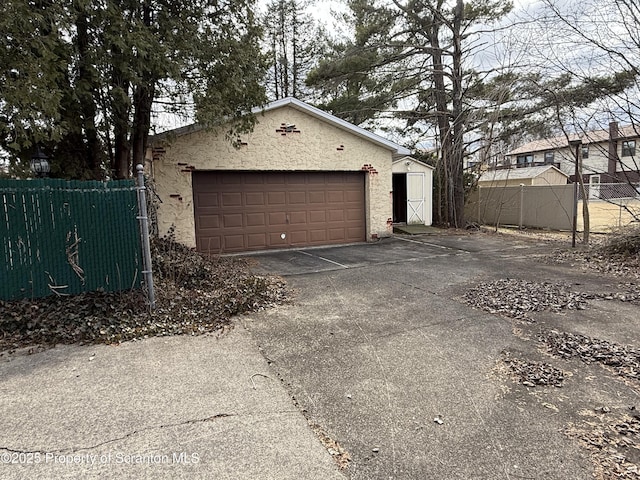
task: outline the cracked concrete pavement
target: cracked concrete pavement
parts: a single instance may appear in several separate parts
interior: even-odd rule
[[[593,460],[576,437],[565,434],[570,426],[577,431],[596,424],[605,427],[638,402],[639,389],[598,366],[550,358],[539,347],[535,335],[541,328],[566,330],[629,344],[639,337],[638,307],[618,302],[593,301],[585,312],[535,313],[535,323],[527,324],[472,309],[458,299],[469,285],[505,277],[568,282],[583,290],[608,291],[620,280],[538,260],[551,248],[547,244],[488,235],[440,235],[384,239],[378,243],[255,254],[263,272],[282,274],[296,293],[293,303],[243,316],[232,331],[222,336],[153,338],[114,346],[64,346],[31,355],[0,356],[0,459],[16,460],[0,464],[0,479],[43,478],[363,479],[494,479],[585,480],[593,478]],[[529,388],[515,383],[499,366],[504,350],[529,361],[546,361],[571,373],[562,388]],[[309,425],[317,425],[352,456],[350,468],[342,473]],[[604,405],[611,411],[606,415],[596,413]]]
[[[3,480],[44,478],[53,479],[103,478],[108,479],[173,479],[342,478],[332,460],[267,364],[249,334],[240,325],[220,338],[214,336],[153,338],[114,346],[64,346],[31,355],[0,356],[0,476]]]
[[[479,282],[508,278],[570,283],[580,290],[609,291],[621,280],[563,265],[551,265],[540,260],[553,246],[543,242],[480,234],[402,237],[386,239],[377,244],[259,254],[255,256],[264,271],[283,274],[297,294],[295,302],[243,318],[244,323],[308,417],[319,424],[351,454],[352,462],[347,474],[354,479],[485,479],[592,480],[595,464],[577,437],[566,435],[567,429],[589,428],[597,423],[605,429],[638,402],[639,385],[633,386],[599,366],[555,359],[543,354],[535,335],[542,328],[555,328],[617,338],[628,344],[640,337],[640,321],[636,307],[616,302],[590,304],[586,311],[563,313],[539,312],[530,324],[476,310],[458,300],[467,288]],[[545,387],[530,388],[514,382],[500,361],[504,350],[528,361],[546,361],[570,373],[563,388]],[[605,404],[612,409],[608,417],[594,413]],[[619,324],[626,328],[619,336],[614,332]]]

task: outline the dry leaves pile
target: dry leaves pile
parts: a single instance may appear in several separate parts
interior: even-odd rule
[[[539,339],[546,347],[549,353],[566,359],[571,358],[577,358],[586,363],[598,363],[610,367],[620,376],[631,379],[640,380],[640,350],[631,346],[620,345],[607,341],[577,334],[552,330],[540,334]]]
[[[562,370],[544,362],[528,361],[512,357],[509,352],[503,352],[502,359],[504,363],[508,366],[515,380],[519,383],[528,387],[543,386],[549,386],[562,387],[566,374]]]
[[[552,253],[547,257],[547,261],[554,264],[559,263],[568,263],[584,270],[594,270],[598,272],[620,277],[640,279],[640,259],[639,255],[629,256],[608,253],[601,248],[595,248],[587,250],[559,250]]]
[[[169,239],[153,240],[152,251],[157,308],[150,313],[143,294],[140,290],[114,293],[93,292],[72,296],[54,296],[10,302],[0,301],[0,352],[25,347],[77,343],[113,343],[151,336],[198,334],[219,330],[230,323],[230,317],[243,312],[254,311],[284,302],[287,296],[284,281],[277,277],[266,277],[253,275],[246,260],[235,258],[210,259]]]
[[[500,279],[492,282],[480,283],[463,294],[464,301],[473,307],[479,308],[493,314],[501,314],[513,318],[523,319],[528,317],[526,313],[547,310],[558,312],[567,309],[574,309],[581,310],[586,308],[588,295],[571,291],[568,285],[546,282],[530,282],[525,280],[511,279]]]
[[[595,477],[599,479],[606,479],[635,480],[640,479],[640,417],[633,406],[632,416],[625,414],[609,419],[604,414],[603,423],[599,424],[593,421],[586,422],[579,426],[571,425],[564,431],[567,435],[578,438],[591,453],[596,465]]]
[[[553,263],[569,263],[579,267],[584,270],[591,270],[622,277],[640,279],[640,226],[632,224],[608,235],[604,240],[586,249],[559,250],[552,253],[547,260]]]

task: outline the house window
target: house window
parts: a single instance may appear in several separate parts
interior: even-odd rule
[[[517,166],[520,167],[524,167],[532,164],[533,162],[533,154],[529,154],[525,155],[517,156]]]
[[[622,144],[622,156],[624,157],[631,156],[631,157],[635,156],[635,152],[636,144],[635,140],[630,140],[628,141],[623,141]]]
[[[544,160],[545,164],[553,164],[554,162],[554,153],[553,151],[549,151],[544,153]]]
[[[582,147],[582,159],[586,159],[589,158],[589,146],[583,144]]]

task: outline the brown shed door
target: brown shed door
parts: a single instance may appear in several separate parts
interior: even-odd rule
[[[354,172],[196,172],[192,176],[193,184],[196,236],[197,249],[202,252],[220,253],[365,241],[365,214],[364,173]]]

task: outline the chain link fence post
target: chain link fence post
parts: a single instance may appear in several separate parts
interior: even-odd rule
[[[147,210],[146,189],[144,182],[144,168],[142,164],[136,165],[137,175],[137,188],[139,212],[138,219],[140,223],[140,231],[142,243],[143,257],[143,270],[142,272],[147,293],[149,304],[151,310],[155,310],[155,297],[153,280],[149,230],[149,226]]]

